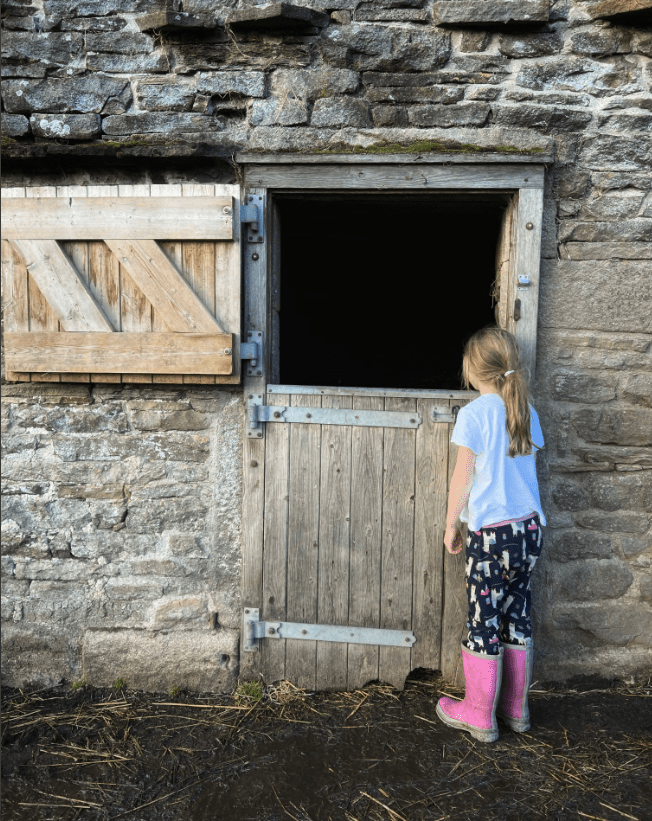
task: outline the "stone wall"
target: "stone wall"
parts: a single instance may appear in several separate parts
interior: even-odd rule
[[[329,13],[296,30],[239,29],[223,25],[229,14],[251,3],[185,0],[177,11],[216,18],[202,29],[142,33],[137,22],[157,6],[148,0],[7,0],[3,46],[3,185],[235,181],[234,151],[376,151],[391,143],[395,150],[549,152],[541,275],[537,379],[532,392],[548,444],[539,462],[547,544],[534,583],[538,678],[562,680],[580,673],[625,677],[652,672],[652,175],[652,31],[646,22],[594,20],[586,0],[552,1],[548,21],[516,27],[491,24],[440,25],[442,4],[421,0],[302,0],[302,5]],[[124,677],[135,686],[229,690],[238,674],[242,392],[230,388],[4,385],[3,428],[6,490],[3,533],[3,617],[7,684],[80,678],[85,669],[97,684]],[[460,12],[466,21],[483,4],[469,1]]]

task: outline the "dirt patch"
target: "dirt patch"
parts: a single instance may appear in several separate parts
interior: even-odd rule
[[[463,695],[430,671],[416,671],[401,693],[379,683],[351,693],[316,693],[299,690],[288,682],[236,692],[233,696],[148,694],[128,690],[65,686],[34,692],[3,690],[2,811],[4,821],[104,821],[108,819],[222,821],[441,821],[448,819],[507,821],[542,819],[652,820],[652,685],[578,681],[565,690],[536,684],[530,694],[531,731],[517,735],[502,725],[500,741],[486,745],[441,724],[434,710],[440,694]]]

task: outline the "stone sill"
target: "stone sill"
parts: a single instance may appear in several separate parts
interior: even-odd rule
[[[219,146],[208,145],[200,142],[190,144],[186,142],[164,144],[137,142],[131,144],[127,141],[123,143],[101,141],[77,143],[36,142],[11,142],[2,140],[2,159],[35,159],[50,156],[76,156],[115,157],[119,158],[132,157],[223,157],[232,153]]]
[[[331,22],[328,14],[305,7],[282,2],[263,7],[251,7],[240,9],[229,14],[226,20],[227,25],[233,30],[280,30],[303,29],[307,27],[325,27]]]
[[[186,12],[158,11],[135,19],[140,31],[150,34],[185,31],[191,32],[217,27],[217,21],[208,15],[204,14],[193,14]]]

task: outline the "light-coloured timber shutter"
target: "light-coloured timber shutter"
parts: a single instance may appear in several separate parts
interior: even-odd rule
[[[240,379],[240,321],[241,280],[238,185],[154,184],[142,185],[33,187],[2,189],[2,301],[4,315],[6,378],[10,381],[159,382],[168,383],[238,383]]]

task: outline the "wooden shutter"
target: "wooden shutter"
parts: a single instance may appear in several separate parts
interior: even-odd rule
[[[11,381],[68,381],[89,382],[238,383],[240,379],[240,298],[239,187],[235,185],[155,184],[150,185],[72,186],[2,189],[2,294],[5,334],[6,378]]]

